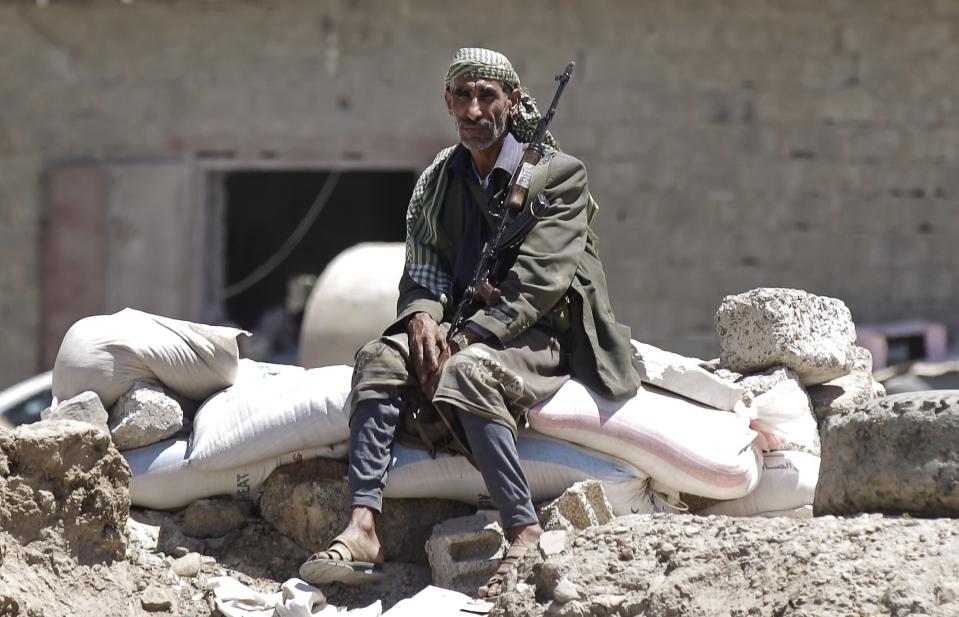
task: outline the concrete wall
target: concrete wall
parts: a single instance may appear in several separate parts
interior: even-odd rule
[[[208,165],[335,165],[422,168],[453,135],[439,92],[451,51],[465,44],[503,49],[543,104],[552,96],[552,76],[572,57],[578,66],[553,128],[566,149],[587,162],[593,192],[603,208],[596,223],[618,316],[633,327],[636,337],[680,352],[709,356],[718,350],[711,317],[723,296],[758,286],[790,286],[845,299],[859,323],[908,317],[959,321],[956,200],[959,195],[959,4],[953,0],[559,1],[491,2],[479,7],[440,1],[302,0],[232,2],[55,0],[46,8],[28,2],[0,4],[0,377],[0,387],[40,369],[43,261],[38,243],[47,216],[47,170],[73,162],[114,167],[128,161],[161,160],[186,166],[192,193],[142,195],[125,183],[107,210],[168,207],[182,219],[184,204],[204,212],[203,181]],[[160,293],[196,294],[194,287],[160,279]],[[195,254],[198,234],[183,233],[183,254]],[[124,299],[121,291],[103,290],[110,304]],[[162,221],[155,213],[130,219]]]

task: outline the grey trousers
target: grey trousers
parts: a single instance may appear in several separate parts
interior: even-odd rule
[[[535,524],[538,520],[533,506],[527,480],[521,467],[512,431],[502,424],[475,414],[459,411],[459,417],[475,461],[483,477],[492,501],[499,511],[503,528],[507,530],[520,526]],[[358,403],[351,421],[351,435],[348,480],[352,495],[352,505],[367,507],[381,513],[384,488],[394,440],[400,421],[400,408],[390,399],[368,399]]]

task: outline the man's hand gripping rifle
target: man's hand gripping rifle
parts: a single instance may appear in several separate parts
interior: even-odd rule
[[[499,222],[495,234],[485,243],[471,283],[465,291],[452,320],[447,336],[447,343],[462,329],[470,316],[483,305],[492,306],[498,303],[503,293],[496,286],[501,276],[505,275],[503,259],[505,253],[519,245],[537,222],[545,216],[549,206],[542,192],[531,200],[529,208],[524,209],[534,168],[546,153],[544,143],[548,128],[556,111],[559,100],[572,73],[575,64],[571,60],[563,73],[555,78],[559,85],[550,106],[537,125],[533,136],[499,203],[492,209],[499,214]]]

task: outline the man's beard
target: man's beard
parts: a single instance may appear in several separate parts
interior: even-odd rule
[[[461,143],[467,148],[471,150],[484,150],[490,147],[500,140],[507,128],[509,115],[508,108],[504,106],[502,114],[499,117],[492,120],[486,118],[482,118],[474,122],[466,119],[455,119],[454,124],[460,137]],[[470,138],[464,137],[460,129],[467,126],[472,127],[480,127],[489,129],[491,135],[488,139]]]

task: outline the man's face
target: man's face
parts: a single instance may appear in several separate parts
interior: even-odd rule
[[[463,77],[454,80],[445,94],[445,98],[449,113],[454,119],[454,123],[462,144],[471,150],[485,150],[498,142],[506,132],[510,114],[518,102],[520,93],[518,89],[510,93],[504,92],[501,82],[494,80],[475,79]]]

